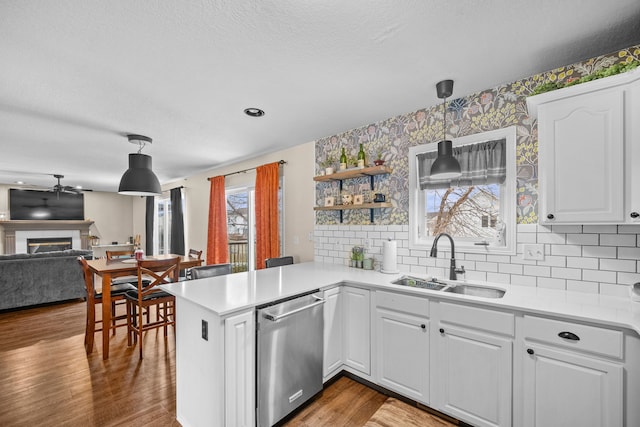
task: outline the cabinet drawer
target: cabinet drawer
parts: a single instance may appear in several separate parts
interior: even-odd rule
[[[514,314],[463,305],[441,302],[439,304],[441,321],[449,323],[467,326],[472,328],[494,332],[510,336],[514,335],[515,326]]]
[[[395,293],[381,291],[377,291],[375,295],[376,301],[376,306],[413,314],[422,317],[429,317],[429,299]]]
[[[602,328],[576,323],[549,319],[524,315],[524,333],[525,339],[530,339],[566,348],[603,355],[620,359],[623,357],[623,333],[619,331]],[[559,335],[566,335],[570,337],[564,338]]]

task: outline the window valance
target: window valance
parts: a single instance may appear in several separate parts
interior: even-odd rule
[[[432,179],[430,175],[431,167],[437,156],[437,151],[433,151],[417,154],[418,172],[418,181],[421,190],[448,188],[454,186],[463,186],[489,184],[502,184],[506,177],[506,138],[501,139],[454,147],[453,154],[460,164],[462,173],[460,177],[452,180],[442,180]]]

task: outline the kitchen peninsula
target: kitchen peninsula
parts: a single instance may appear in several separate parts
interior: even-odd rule
[[[570,418],[577,425],[640,425],[640,408],[632,403],[640,391],[640,306],[629,299],[521,286],[498,285],[506,291],[504,297],[492,299],[447,293],[391,284],[399,275],[389,275],[337,265],[310,262],[289,266],[165,285],[164,289],[177,296],[176,349],[177,419],[184,426],[218,425],[255,426],[255,307],[318,289],[324,293],[324,382],[343,370],[474,425],[543,425],[545,414],[552,413],[557,423]],[[471,397],[463,391],[471,385],[474,390]],[[571,413],[560,411],[559,407],[574,407]],[[455,377],[447,375],[453,370],[462,374]]]

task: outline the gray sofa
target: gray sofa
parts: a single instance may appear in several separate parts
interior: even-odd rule
[[[81,255],[88,259],[92,258],[92,251],[78,250],[66,250],[66,251],[25,254],[0,255],[0,310],[10,309],[86,297],[82,270],[76,258]]]

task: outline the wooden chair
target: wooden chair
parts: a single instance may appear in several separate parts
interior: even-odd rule
[[[207,277],[211,277],[229,274],[232,272],[231,263],[226,263],[224,264],[215,264],[197,267],[193,267],[191,270],[191,279],[198,279]]]
[[[268,268],[276,267],[281,266],[293,264],[293,257],[291,256],[285,256],[283,257],[266,259],[265,262],[265,267]]]
[[[201,249],[200,251],[193,249],[189,249],[188,256],[190,258],[196,258],[197,260],[201,260],[202,255],[203,251]],[[185,270],[184,278],[183,276],[180,280],[188,280],[192,279],[191,272],[191,268]]]
[[[180,257],[166,259],[138,261],[137,289],[125,292],[127,306],[128,345],[138,342],[140,358],[143,359],[143,332],[154,329],[163,328],[165,337],[167,336],[167,327],[175,324],[175,297],[159,289],[158,285],[178,281]],[[156,310],[156,318],[153,322],[149,319],[148,312],[153,306]],[[151,283],[145,286],[143,282],[143,277],[151,278]],[[143,313],[146,309],[147,313],[146,320]]]
[[[104,253],[106,253],[106,259],[108,260],[133,258],[134,256],[134,250],[132,249],[130,250],[126,250],[112,251],[108,250]]]
[[[83,270],[87,304],[86,317],[85,337],[84,342],[86,353],[89,354],[93,351],[95,332],[104,331],[105,327],[96,328],[96,324],[101,324],[103,320],[96,320],[96,306],[102,303],[102,294],[95,291],[94,275],[90,270],[84,257],[81,256],[77,258]],[[136,287],[129,283],[123,283],[110,286],[111,300],[113,302],[124,299],[125,292],[130,291],[135,291]],[[109,328],[114,330],[118,327],[128,326],[126,322],[118,322],[127,318],[126,314],[120,315],[116,315],[115,308],[115,304],[112,304],[112,323]]]

